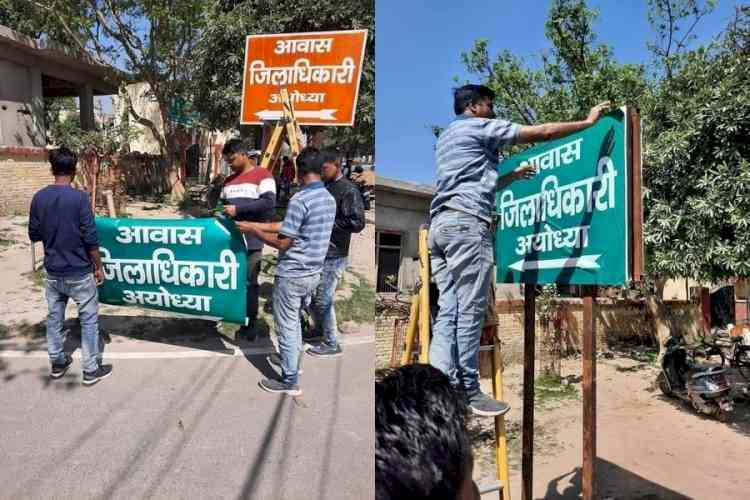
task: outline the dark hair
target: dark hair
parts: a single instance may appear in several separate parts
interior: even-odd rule
[[[334,149],[330,148],[326,148],[321,151],[321,165],[327,163],[333,163],[340,166],[338,152]]]
[[[448,377],[431,365],[407,365],[395,370],[380,371],[376,377],[375,390],[375,423],[376,435],[375,468],[376,500],[408,499],[412,500],[455,499],[458,495],[472,457],[471,445],[466,426],[467,410],[462,392],[451,385]]]
[[[303,149],[297,157],[296,162],[299,177],[303,177],[310,173],[321,175],[322,169],[322,157],[321,152],[316,148],[312,147],[308,147]]]
[[[241,139],[235,138],[236,139],[231,139],[225,143],[222,152],[223,155],[242,154],[247,155],[248,148],[245,143]]]
[[[77,157],[75,153],[65,146],[62,146],[57,149],[49,151],[49,160],[52,166],[53,175],[60,176],[65,176],[72,175],[75,173],[77,161]]]
[[[495,98],[495,93],[487,87],[482,85],[468,84],[461,87],[454,89],[454,111],[457,116],[463,113],[469,105],[476,104],[483,98],[488,98],[493,102]]]

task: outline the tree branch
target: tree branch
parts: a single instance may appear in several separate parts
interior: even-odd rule
[[[131,60],[133,66],[140,66],[138,63],[138,59],[135,53],[134,47],[130,45],[129,41],[121,34],[116,32],[108,23],[104,14],[98,7],[95,0],[89,0],[89,3],[94,11],[99,23],[107,34],[119,42]]]
[[[63,29],[76,44],[82,53],[90,56],[90,55],[85,46],[65,21],[57,8],[57,2],[54,2],[52,8],[35,1],[33,1],[33,5],[54,15]],[[103,61],[97,56],[98,62],[102,63]]]

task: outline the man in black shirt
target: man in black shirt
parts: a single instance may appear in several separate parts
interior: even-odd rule
[[[351,234],[361,232],[365,226],[365,222],[363,200],[357,187],[343,176],[337,152],[324,149],[322,177],[329,192],[336,200],[336,217],[320,282],[312,299],[311,309],[315,323],[316,333],[323,336],[323,341],[318,345],[310,348],[307,353],[315,357],[333,357],[341,355],[342,351],[339,344],[334,304],[336,288],[349,262],[348,258]]]

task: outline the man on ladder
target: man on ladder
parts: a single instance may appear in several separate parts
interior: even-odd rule
[[[480,391],[478,363],[482,325],[487,306],[488,292],[493,280],[494,260],[493,251],[494,225],[493,216],[496,191],[517,180],[532,178],[535,174],[534,166],[525,165],[501,177],[497,171],[500,146],[546,141],[562,137],[590,126],[609,108],[609,103],[602,103],[591,109],[588,118],[584,121],[522,126],[495,117],[493,106],[494,91],[479,85],[466,85],[454,90],[454,108],[457,118],[441,134],[436,145],[437,191],[431,206],[429,241],[431,271],[439,291],[439,311],[435,321],[429,355],[430,363],[448,375],[453,383],[463,388],[472,413],[482,416],[499,416],[509,411],[509,404],[494,399]]]

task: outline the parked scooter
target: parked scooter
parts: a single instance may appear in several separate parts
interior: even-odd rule
[[[734,411],[734,404],[730,394],[731,389],[726,376],[725,370],[719,366],[698,365],[692,361],[688,355],[684,340],[680,337],[671,337],[667,342],[666,351],[662,360],[662,370],[657,379],[659,387],[663,394],[669,397],[676,397],[690,403],[696,411],[708,415],[714,416],[723,421],[729,421]]]

